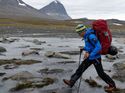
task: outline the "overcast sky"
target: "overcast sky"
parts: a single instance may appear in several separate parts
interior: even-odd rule
[[[84,17],[91,19],[96,19],[100,18],[109,19],[114,18],[118,19],[125,20],[125,0],[57,0],[59,1],[63,4],[66,9],[67,13],[73,18],[86,18]],[[45,6],[51,2],[55,0],[22,0],[26,3],[38,9],[39,9]]]

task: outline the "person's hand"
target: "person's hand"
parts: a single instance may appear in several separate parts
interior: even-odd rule
[[[85,46],[79,46],[80,52],[81,54],[83,50],[83,48]]]
[[[85,52],[84,57],[84,59],[87,59],[89,57],[89,53],[87,52]]]

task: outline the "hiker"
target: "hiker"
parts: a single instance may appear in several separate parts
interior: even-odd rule
[[[79,66],[75,73],[71,76],[70,80],[63,79],[63,82],[68,85],[68,86],[72,88],[77,80],[81,77],[83,72],[92,64],[93,64],[98,74],[109,86],[105,87],[105,91],[112,91],[117,88],[116,87],[116,86],[114,81],[104,72],[101,61],[101,54],[98,52],[101,51],[102,48],[100,42],[97,37],[94,33],[94,30],[92,28],[88,28],[82,24],[79,24],[76,28],[76,32],[78,33],[80,37],[82,37],[85,42],[85,47],[83,49],[85,52],[84,57],[84,61],[82,61],[82,62]]]

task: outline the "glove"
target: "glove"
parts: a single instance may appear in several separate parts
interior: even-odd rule
[[[80,53],[82,53],[83,49],[84,46],[79,46],[80,50]]]

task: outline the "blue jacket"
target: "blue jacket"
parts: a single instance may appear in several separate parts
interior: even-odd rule
[[[82,49],[84,50],[88,52],[89,52],[90,56],[89,55],[89,60],[93,60],[98,58],[101,57],[101,53],[100,55],[99,52],[101,49],[101,45],[99,41],[94,33],[94,30],[90,28],[87,28],[86,31],[86,33],[85,33],[83,38],[85,42],[85,47]],[[92,33],[93,33],[93,34],[92,35]]]

